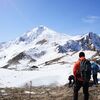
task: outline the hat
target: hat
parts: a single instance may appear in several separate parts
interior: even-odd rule
[[[80,52],[79,55],[79,57],[85,57],[85,53],[84,52]]]

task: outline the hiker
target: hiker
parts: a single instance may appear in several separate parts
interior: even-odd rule
[[[89,91],[88,93],[89,85],[89,81],[91,77],[91,65],[90,61],[88,61],[85,57],[85,53],[84,52],[80,52],[79,55],[79,59],[75,64],[73,69],[73,73],[75,78],[74,93],[74,99],[72,100],[78,100],[78,91],[79,91],[81,87],[83,87],[84,99],[85,100],[89,100]]]
[[[75,80],[74,75],[70,75],[68,78],[69,82],[68,85],[69,87],[73,87],[73,86],[75,82]]]
[[[97,85],[98,83],[97,75],[99,71],[99,68],[96,62],[96,59],[93,59],[91,63],[92,73],[94,85]]]

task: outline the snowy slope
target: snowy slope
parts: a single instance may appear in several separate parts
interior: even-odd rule
[[[61,53],[69,51],[73,51],[86,50],[90,50],[95,51],[96,50],[100,51],[100,36],[97,35],[97,34],[90,32],[82,36],[77,36],[77,38],[75,37],[73,37],[63,45],[62,45],[57,48],[61,50],[60,51]]]
[[[45,57],[49,56],[49,57],[51,56],[52,58],[52,53],[51,55],[47,55],[51,52],[54,52],[54,54],[58,54],[59,55],[56,49],[59,44],[63,44],[70,39],[70,36],[62,35],[61,34],[51,30],[52,29],[48,29],[48,28],[43,26],[39,26],[39,27],[32,29],[33,30],[27,33],[23,33],[25,34],[23,35],[20,37],[19,37],[14,41],[9,41],[9,42],[4,44],[0,50],[1,51],[0,54],[1,61],[0,62],[0,66],[2,67],[8,64],[9,60],[11,61],[12,58],[16,56],[20,54],[19,53],[23,52],[27,55],[30,55],[32,58],[37,60],[38,58],[38,60],[42,58],[41,57],[45,55]],[[24,60],[23,58],[22,60]],[[20,62],[19,60],[18,62]],[[28,66],[27,64],[26,66]],[[13,66],[14,68],[14,65]]]
[[[28,71],[19,71],[4,69],[0,69],[0,87],[22,87],[27,85],[31,85],[30,84],[31,81],[33,86],[49,85],[63,85],[67,83],[68,81],[68,76],[73,73],[72,72],[73,65],[78,58],[78,56],[79,52],[73,55],[70,55],[66,57],[65,57],[60,61],[67,61],[67,63],[62,65],[62,64],[57,63],[59,64],[48,65],[50,66],[46,65],[45,67],[38,69],[40,70]],[[89,58],[96,52],[86,51],[85,51],[87,59],[88,58]],[[70,58],[70,62],[69,60]],[[100,75],[99,76],[100,78]]]
[[[4,43],[1,45],[0,54],[0,67],[4,67],[5,69],[5,65],[7,65],[6,67],[21,69],[18,67],[23,66],[22,69],[26,69],[30,68],[33,64],[36,66],[38,65],[38,63],[40,64],[41,59],[44,59],[44,62],[50,60],[54,58],[53,54],[54,56],[55,54],[55,58],[59,57],[63,55],[68,52],[75,52],[81,50],[100,50],[100,37],[95,34],[91,32],[82,36],[70,36],[60,33],[58,33],[48,28],[43,26],[39,26],[39,27],[34,28],[29,32],[25,33],[20,37],[16,38],[16,40],[12,41],[7,42],[9,43]],[[28,57],[25,58],[25,56],[20,59],[13,59],[21,56],[19,54],[23,52],[26,56],[30,56],[30,58]],[[8,62],[16,62],[13,60],[17,60],[17,64],[14,65],[14,64]],[[25,59],[26,63],[24,65],[23,62]],[[33,59],[37,61],[34,62],[32,62]]]
[[[0,77],[0,86],[2,87],[6,87],[6,86],[10,87],[19,86],[23,86],[31,81],[33,81],[32,82],[34,86],[45,85],[49,85],[53,84],[60,85],[64,84],[69,81],[67,79],[70,73],[71,75],[72,73],[72,71],[73,65],[78,58],[78,55],[79,51],[84,50],[84,51],[86,54],[86,58],[90,59],[96,56],[98,56],[97,49],[99,52],[100,48],[100,36],[96,35],[96,34],[91,32],[86,34],[82,36],[78,35],[79,36],[70,36],[62,33],[58,33],[44,26],[41,26],[34,28],[30,31],[25,33],[21,36],[15,39],[15,40],[0,44],[0,68],[1,66],[0,72],[1,76]]]

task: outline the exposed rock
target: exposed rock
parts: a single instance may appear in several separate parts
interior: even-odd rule
[[[36,60],[31,57],[32,56],[27,55],[23,52],[20,53],[8,61],[9,64],[18,64],[19,62],[19,60],[27,58],[35,62]]]
[[[45,39],[39,41],[35,44],[41,44],[42,45],[48,41]]]

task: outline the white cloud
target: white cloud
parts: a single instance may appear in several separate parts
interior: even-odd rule
[[[100,19],[100,17],[98,16],[88,16],[84,18],[82,18],[83,23],[84,22],[89,23],[94,23]]]

